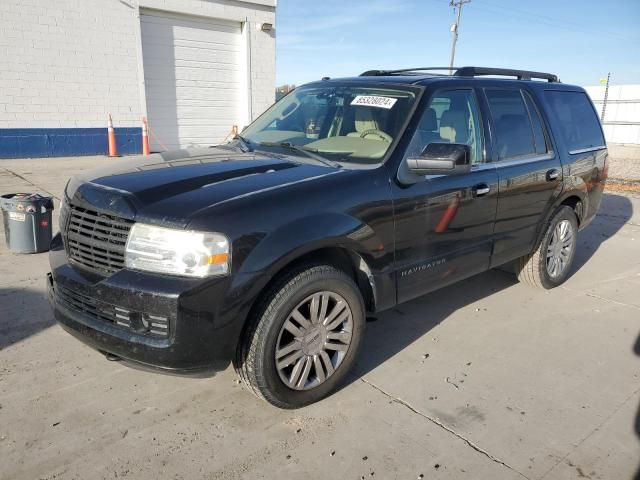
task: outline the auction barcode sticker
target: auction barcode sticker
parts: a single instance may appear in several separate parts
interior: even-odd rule
[[[360,95],[355,97],[351,104],[351,105],[368,106],[377,107],[387,109],[391,109],[394,105],[398,99],[388,97],[374,96],[362,96]]]

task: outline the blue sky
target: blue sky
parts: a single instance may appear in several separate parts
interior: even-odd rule
[[[640,83],[640,0],[533,0],[528,2],[513,0],[473,0],[463,7],[455,64],[520,68],[557,73],[563,82],[584,85],[594,85],[610,71],[613,84]],[[368,69],[448,65],[451,42],[450,25],[456,20],[448,0],[278,0],[276,28],[277,54],[277,84],[292,83],[299,85],[326,76],[336,77],[356,75]]]

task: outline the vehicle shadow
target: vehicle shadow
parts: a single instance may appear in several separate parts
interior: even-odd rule
[[[627,196],[605,193],[597,216],[589,226],[580,232],[578,239],[579,243],[574,262],[572,273],[574,273],[582,267],[595,253],[603,242],[615,235],[631,218],[633,213],[633,205]]]
[[[640,405],[639,405],[637,414],[635,420],[634,430],[636,434],[640,438]],[[636,340],[633,350],[636,355],[640,357],[640,334]],[[640,465],[634,477],[635,480],[640,480]]]
[[[364,346],[354,369],[355,378],[351,377],[350,382],[368,373],[422,337],[460,308],[517,284],[517,278],[512,274],[496,270],[491,270],[411,301],[379,314],[374,321],[368,321],[364,341]]]
[[[0,291],[0,350],[19,342],[50,327],[55,323],[50,305],[45,291],[31,288],[12,288],[2,287]]]
[[[517,284],[516,276],[501,269],[492,270],[398,306],[377,316],[377,321],[368,323],[364,341],[364,348],[353,371],[355,375],[350,377],[350,383],[365,375],[410,345],[446,319],[455,311],[469,304]],[[615,235],[632,216],[633,208],[628,198],[620,195],[605,194],[598,217],[584,230],[580,233],[573,271],[579,270],[595,253],[603,242]]]

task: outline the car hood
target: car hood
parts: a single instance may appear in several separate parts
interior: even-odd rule
[[[301,182],[309,181],[340,172],[337,168],[297,162],[293,157],[277,156],[262,152],[243,153],[224,148],[210,148],[177,151],[136,158],[110,166],[84,172],[70,180],[66,193],[68,197],[78,203],[92,206],[133,220],[181,228],[185,228],[198,213],[217,205],[276,189],[280,189]]]

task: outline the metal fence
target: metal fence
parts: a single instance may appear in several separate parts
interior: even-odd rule
[[[603,109],[604,113],[603,125],[607,143],[632,144],[640,145],[640,85],[610,85],[605,101],[605,86],[590,86],[584,87],[592,99],[601,118]]]

